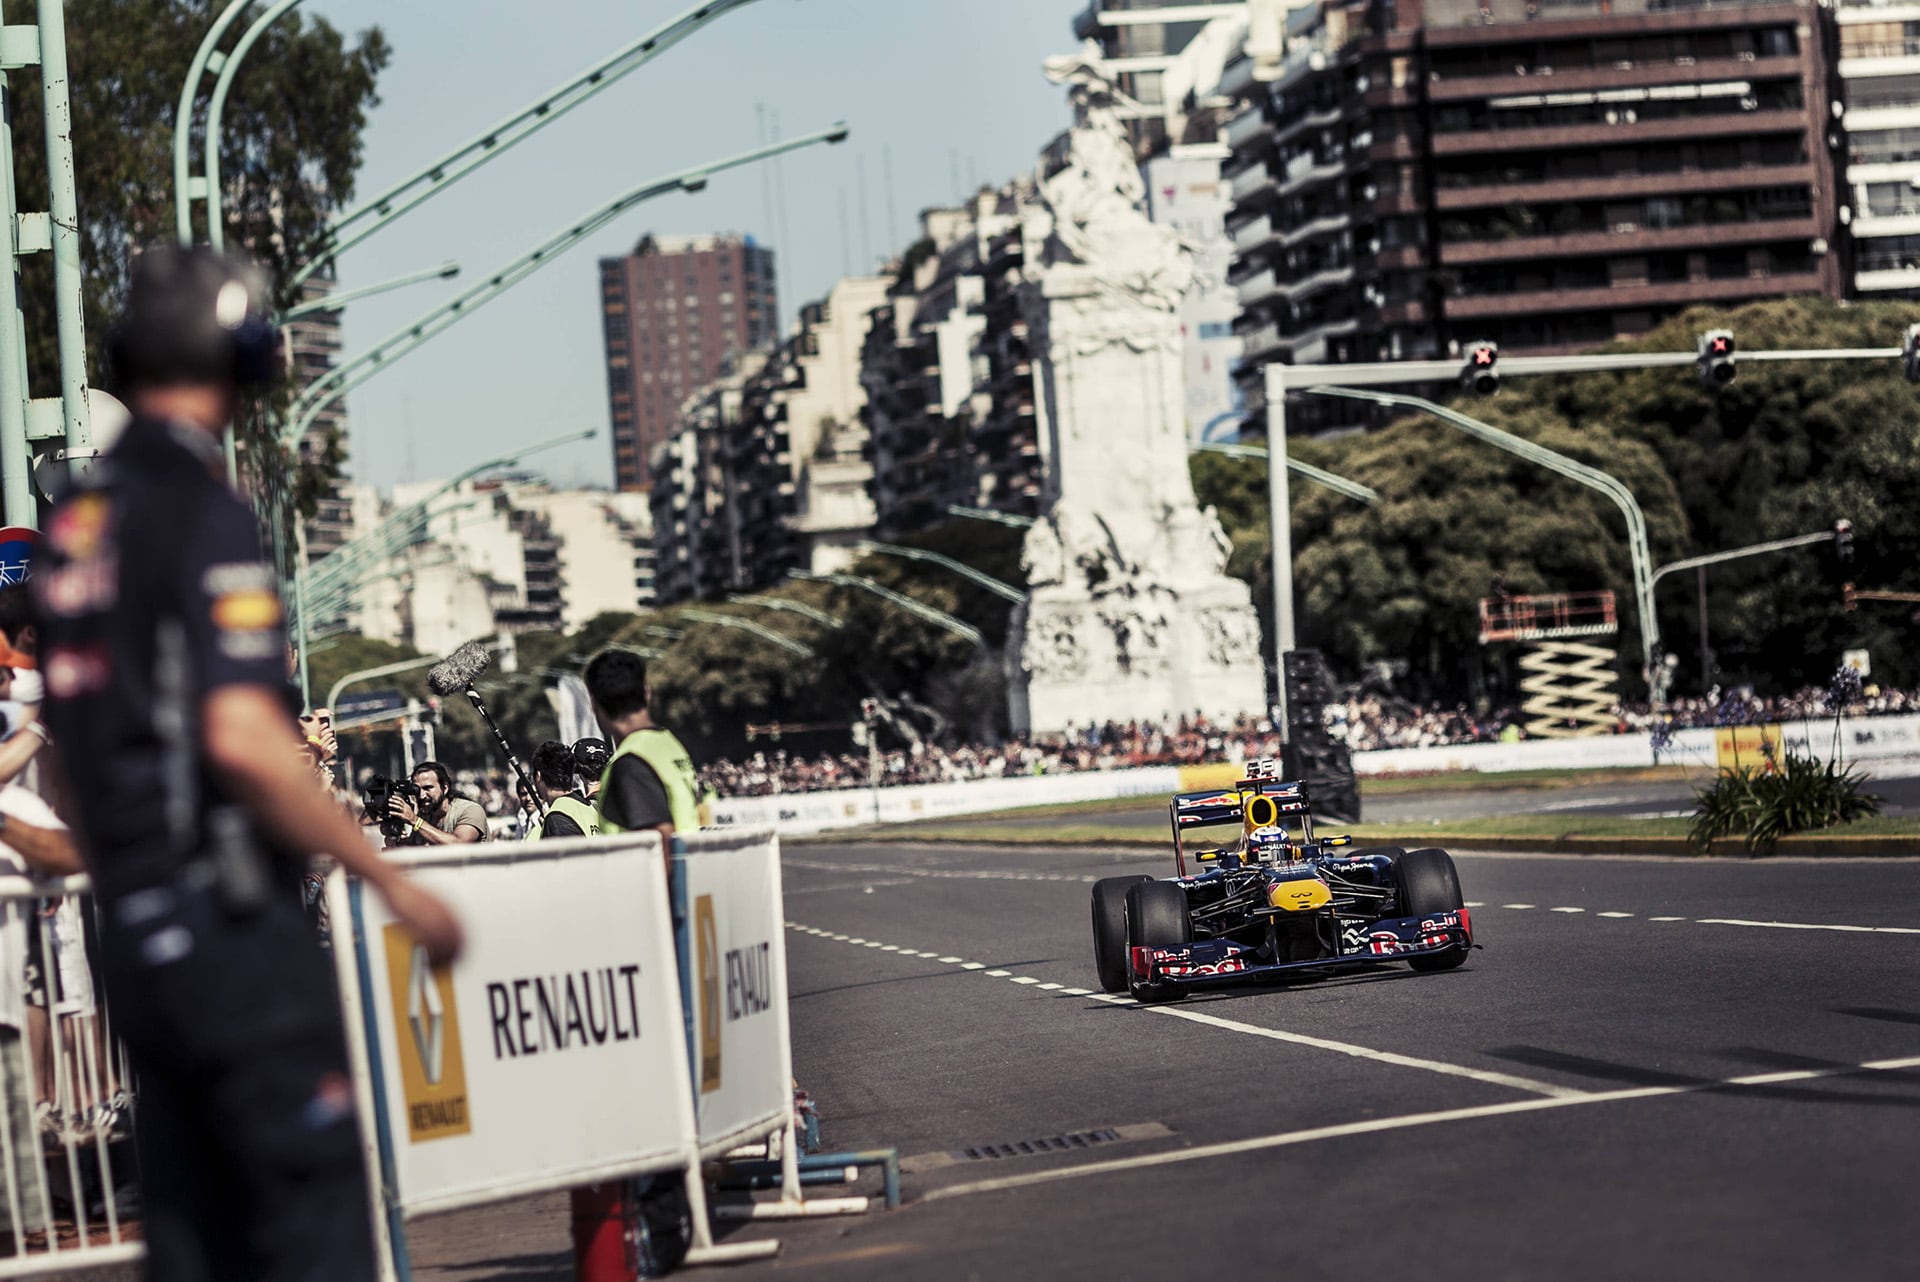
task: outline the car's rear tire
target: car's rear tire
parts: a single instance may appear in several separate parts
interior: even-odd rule
[[[1168,949],[1183,948],[1192,942],[1193,934],[1187,896],[1183,888],[1171,882],[1148,880],[1130,887],[1126,895],[1126,934],[1129,947]],[[1140,1002],[1156,1002],[1178,998],[1182,991],[1178,984],[1142,983],[1135,981],[1128,966],[1128,990]]]
[[[1128,971],[1126,920],[1126,896],[1131,887],[1153,880],[1149,876],[1134,875],[1102,879],[1094,884],[1092,895],[1092,928],[1095,968],[1102,991],[1121,992],[1127,987]]]
[[[1395,860],[1394,876],[1403,915],[1420,916],[1457,911],[1463,908],[1464,903],[1454,863],[1445,851],[1435,848],[1408,851]],[[1456,968],[1466,960],[1471,948],[1465,945],[1442,953],[1408,958],[1408,963],[1415,971],[1432,972]]]

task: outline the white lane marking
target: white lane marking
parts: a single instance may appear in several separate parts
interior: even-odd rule
[[[1908,935],[1920,935],[1920,928],[1852,925],[1730,919],[1698,919],[1698,924],[1705,924],[1797,930],[1811,930],[1850,933],[1878,933]]]
[[[1632,918],[1635,914],[1629,912],[1610,911],[1604,911],[1596,915],[1603,918]]]
[[[1760,1074],[1706,1083],[1643,1087],[1396,1116],[1281,1133],[1166,1152],[1114,1159],[951,1186],[926,1193],[923,1202],[1129,1170],[1176,1164],[1297,1145],[1327,1139],[1523,1113],[1663,1097],[1716,1090],[1774,1085],[1870,1072],[1896,1071],[1920,1067],[1920,1057],[1873,1061],[1854,1066]]]
[[[1243,1034],[1296,1044],[1403,1067],[1417,1068],[1445,1075],[1462,1077],[1554,1098],[1586,1095],[1588,1092],[1517,1076],[1399,1054],[1307,1035],[1288,1032],[1227,1019],[1189,1008],[1156,1005],[1149,1008],[1153,1012]]]
[[[846,936],[836,936],[836,939],[841,939],[852,944],[859,945],[863,945],[868,942],[862,937],[856,937],[850,938]]]
[[[1074,997],[1090,995],[1090,990],[1079,988],[1067,987],[1060,990],[1062,996],[1072,996]]]
[[[1512,1075],[1431,1060],[1234,1021],[1200,1011],[1172,1006],[1152,1005],[1142,1009],[1224,1030],[1343,1054],[1382,1063],[1471,1079],[1551,1097],[1582,1096],[1588,1092]],[[1039,984],[1037,977],[1017,976],[1005,969],[987,969],[984,963],[966,961],[958,963],[964,970],[985,972],[986,977],[1009,979],[1022,986]],[[1129,994],[1094,994],[1078,989],[1072,994],[1115,1005],[1138,1005]]]
[[[891,952],[900,952],[902,951],[898,945],[880,945],[882,951]]]
[[[1567,907],[1563,906],[1552,908],[1550,911],[1557,913],[1578,914],[1586,911],[1580,907]]]
[[[956,956],[942,956],[936,959],[945,964],[962,964],[963,959]]]
[[[1057,991],[1061,990],[1065,987],[1057,983],[1049,982],[1045,983],[1039,983],[1039,988],[1044,991]]]
[[[864,947],[871,948],[877,949],[883,946],[877,941],[866,941]]]
[[[1528,910],[1533,909],[1536,905],[1524,903],[1507,903],[1499,906],[1504,909],[1521,910]]]
[[[1477,901],[1465,901],[1463,906],[1469,908],[1478,908],[1487,906],[1483,902]]]
[[[1650,922],[1660,923],[1685,921],[1689,919],[1684,917],[1672,916],[1654,916],[1647,919]]]

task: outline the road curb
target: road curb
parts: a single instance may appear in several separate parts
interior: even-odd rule
[[[1892,835],[1855,836],[1810,834],[1785,838],[1769,850],[1751,851],[1740,839],[1719,839],[1703,853],[1682,837],[1514,836],[1452,833],[1438,830],[1418,835],[1418,843],[1460,852],[1581,854],[1586,855],[1661,855],[1679,857],[1760,859],[1771,857],[1816,858],[1920,857],[1920,837]],[[829,831],[783,836],[782,841],[790,845],[847,844],[923,844],[1052,848],[1103,846],[1155,849],[1169,846],[1166,837],[1119,835],[1091,840],[1083,836],[990,832],[968,835],[949,832],[921,833],[908,829],[889,831]],[[1416,837],[1406,833],[1369,833],[1364,829],[1354,832],[1356,845],[1396,843],[1411,845]]]

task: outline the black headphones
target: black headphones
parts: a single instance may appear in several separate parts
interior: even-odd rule
[[[270,312],[264,276],[252,263],[218,254],[208,248],[163,245],[146,250],[134,262],[124,312],[109,336],[109,356],[121,387],[194,383],[230,383],[239,390],[270,386],[281,374],[280,336]]]

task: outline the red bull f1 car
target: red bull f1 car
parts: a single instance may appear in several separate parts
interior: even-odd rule
[[[1176,875],[1167,879],[1133,876],[1102,879],[1093,887],[1092,912],[1095,964],[1103,990],[1126,990],[1142,1002],[1178,999],[1193,989],[1402,962],[1421,972],[1457,968],[1475,946],[1454,863],[1444,850],[1387,847],[1351,850],[1351,837],[1316,835],[1305,783],[1279,779],[1273,762],[1259,760],[1233,788],[1178,794],[1170,802]],[[1189,844],[1189,835],[1231,824],[1241,829],[1230,845]]]

